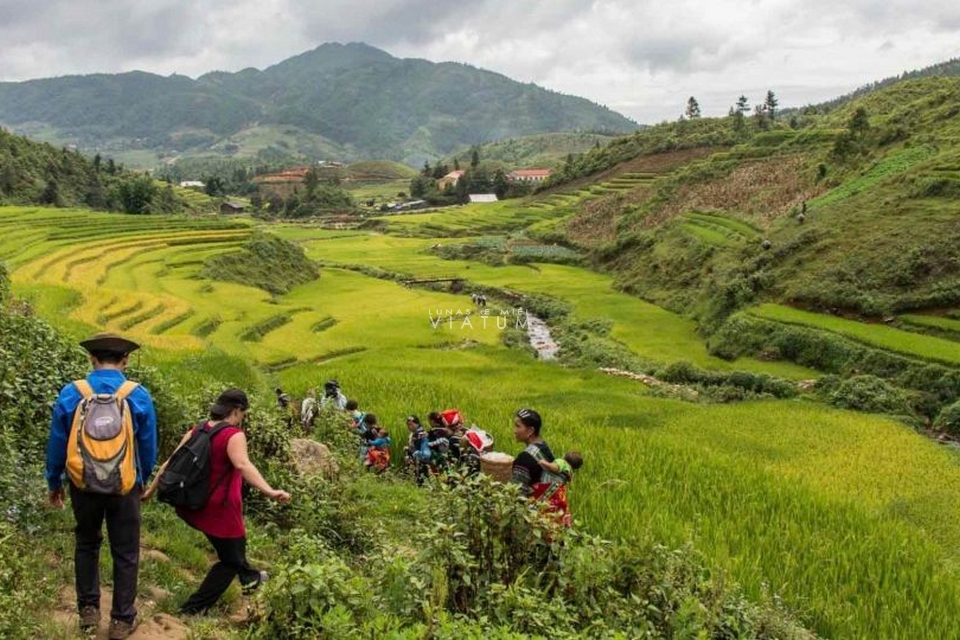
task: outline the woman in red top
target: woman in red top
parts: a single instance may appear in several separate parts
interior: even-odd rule
[[[200,510],[177,509],[178,515],[190,525],[205,534],[217,553],[219,561],[213,565],[199,588],[181,607],[180,614],[201,613],[215,604],[237,576],[244,591],[254,590],[266,577],[266,573],[251,567],[246,559],[246,533],[243,519],[241,489],[243,481],[278,501],[288,502],[291,496],[285,491],[271,488],[248,457],[246,437],[241,428],[249,406],[246,394],[238,389],[228,389],[220,395],[210,411],[210,419],[195,428],[211,429],[218,423],[228,424],[212,438],[210,480],[213,486],[207,505]],[[181,445],[191,436],[189,431],[181,441]]]

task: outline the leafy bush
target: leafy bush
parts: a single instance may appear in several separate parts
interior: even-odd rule
[[[307,539],[296,544],[290,551],[291,561],[271,577],[258,600],[262,606],[258,624],[251,635],[252,638],[326,639],[335,640],[342,638],[357,637],[362,622],[371,618],[376,611],[372,585],[315,539]]]
[[[302,248],[295,244],[265,233],[255,233],[241,251],[216,255],[208,259],[200,275],[201,278],[235,282],[260,288],[272,294],[281,294],[289,292],[294,286],[308,282],[319,277],[319,271],[316,264],[305,256]]]
[[[0,637],[12,640],[26,640],[39,637],[40,630],[37,620],[29,613],[38,611],[55,586],[52,580],[37,577],[49,572],[48,568],[41,566],[41,556],[35,552],[35,542],[0,517]]]
[[[956,435],[960,435],[960,402],[957,402],[942,409],[933,424],[934,428]]]
[[[830,402],[838,407],[876,413],[885,413],[897,415],[907,415],[912,413],[908,398],[904,391],[875,376],[869,375],[858,375],[842,381],[830,395]]]
[[[0,261],[0,307],[6,304],[10,293],[10,287],[9,276],[5,265]]]
[[[932,419],[942,405],[954,402],[960,397],[960,370],[899,355],[868,346],[829,332],[793,325],[765,320],[742,313],[730,317],[710,339],[708,345],[712,354],[729,359],[763,353],[776,353],[784,359],[842,377],[868,374],[888,381],[891,385],[928,394],[925,398],[917,394],[907,400],[915,410]]]
[[[42,478],[52,405],[62,387],[71,381],[85,376],[88,367],[82,351],[78,346],[63,339],[48,325],[32,316],[0,308],[0,444],[5,462],[0,469],[0,512],[25,526],[33,525],[38,516],[32,494],[22,487],[43,485]]]
[[[686,361],[677,361],[658,371],[655,375],[661,380],[675,384],[694,385],[710,399],[722,402],[728,402],[764,396],[773,396],[779,398],[791,398],[798,394],[797,388],[792,382],[774,377],[767,374],[742,371],[724,372],[710,371],[698,368]]]
[[[668,637],[809,639],[815,637],[797,626],[776,602],[749,603],[737,589],[706,569],[694,552],[644,545],[613,543],[559,527],[552,519],[542,517],[513,485],[502,485],[483,475],[428,485],[430,511],[412,523],[410,535],[403,549],[368,547],[352,563],[324,542],[299,530],[287,558],[258,596],[257,616],[248,634],[252,638],[496,638]]]

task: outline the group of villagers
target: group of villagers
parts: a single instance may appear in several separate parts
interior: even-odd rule
[[[403,451],[405,468],[419,485],[429,477],[454,472],[471,475],[491,468],[498,456],[506,456],[492,451],[494,438],[475,424],[468,426],[459,408],[429,412],[425,425],[417,415],[407,415],[405,422],[408,433],[407,443]],[[521,409],[513,417],[514,437],[526,447],[512,460],[507,456],[508,471],[507,479],[520,485],[522,492],[533,500],[541,503],[567,527],[571,521],[566,487],[583,463],[582,455],[575,450],[557,458],[541,435],[542,419],[537,410]],[[350,417],[350,428],[359,439],[359,453],[362,464],[373,472],[382,473],[390,467],[392,438],[374,413],[361,411],[357,400],[347,400],[336,379],[325,382],[323,397],[318,402],[315,392],[309,391],[301,406],[300,419],[305,431],[311,431],[320,410],[326,407],[345,411]],[[281,398],[286,396],[278,389],[278,402],[285,406]]]

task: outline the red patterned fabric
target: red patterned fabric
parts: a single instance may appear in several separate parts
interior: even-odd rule
[[[565,485],[560,483],[552,482],[554,483],[536,483],[532,485],[532,497],[535,501],[540,502],[548,506],[548,510],[554,514],[558,522],[569,528],[572,524],[572,519],[570,514]]]

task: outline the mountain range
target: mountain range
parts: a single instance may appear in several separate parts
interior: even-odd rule
[[[615,134],[633,131],[638,125],[620,114],[582,98],[560,94],[461,63],[434,63],[419,59],[400,59],[369,45],[328,43],[263,70],[248,68],[235,73],[215,71],[194,79],[180,75],[162,76],[139,71],[117,74],[100,74],[0,83],[0,123],[14,131],[56,144],[74,144],[82,151],[110,154],[148,150],[158,159],[203,154],[273,157],[280,155],[337,159],[390,158],[417,166],[462,147],[508,138],[549,132],[584,131]]]

